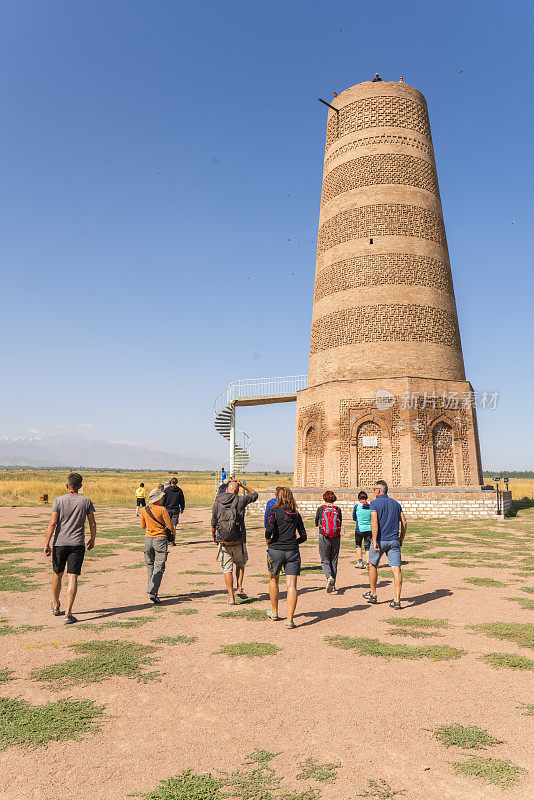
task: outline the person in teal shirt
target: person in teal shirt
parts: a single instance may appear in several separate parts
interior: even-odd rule
[[[369,551],[372,537],[371,532],[371,511],[368,501],[368,494],[364,491],[360,491],[358,495],[358,501],[353,510],[353,519],[356,523],[355,532],[355,539],[358,561],[356,565],[357,569],[364,569],[368,568],[369,560]],[[363,558],[362,543],[365,554],[365,563]]]

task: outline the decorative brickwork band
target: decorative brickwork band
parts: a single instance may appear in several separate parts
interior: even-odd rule
[[[339,113],[332,113],[329,118],[327,126],[326,143],[326,149],[338,138],[364,129],[378,127],[396,127],[416,131],[424,135],[427,139],[431,140],[430,126],[426,107],[411,99],[407,98],[387,96],[364,98],[350,103],[341,108]]]
[[[432,438],[436,480],[436,485],[455,485],[455,480],[454,460],[453,445],[453,436],[451,426],[441,420],[433,427],[432,434]]]
[[[456,316],[442,309],[427,306],[398,304],[390,305],[378,304],[340,310],[317,320],[312,323],[310,355],[332,348],[375,341],[388,342],[410,341],[415,342],[428,342],[450,346],[461,350],[459,331]]]
[[[421,158],[403,154],[376,154],[364,156],[344,163],[336,167],[324,177],[321,203],[323,204],[342,193],[367,186],[388,184],[407,185],[426,190],[439,197],[438,181],[434,165]]]
[[[363,136],[336,149],[329,157],[325,159],[324,166],[325,173],[327,172],[332,162],[339,157],[355,151],[362,147],[391,145],[396,146],[411,147],[427,154],[433,157],[434,153],[432,145],[424,142],[419,139],[405,135],[383,134],[379,135]]]
[[[316,276],[314,302],[340,291],[358,288],[382,285],[399,285],[422,286],[441,290],[453,295],[452,279],[449,264],[426,256],[401,253],[378,253],[346,259],[324,267]]]
[[[436,242],[444,248],[447,247],[445,231],[442,216],[434,211],[409,204],[390,203],[392,204],[380,204],[349,209],[330,218],[320,227],[318,239],[318,254],[338,244],[361,238],[368,238],[381,235],[415,237]]]

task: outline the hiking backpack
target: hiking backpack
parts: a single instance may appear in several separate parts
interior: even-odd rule
[[[238,498],[236,496],[234,501],[230,506],[225,506],[220,503],[217,515],[217,529],[219,542],[226,543],[236,543],[241,540],[238,522],[237,511]]]
[[[323,508],[323,512],[321,522],[320,531],[322,535],[329,539],[334,539],[340,537],[341,527],[341,523],[337,507],[324,505]]]

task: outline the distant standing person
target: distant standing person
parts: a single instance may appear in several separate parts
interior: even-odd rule
[[[72,624],[78,621],[71,612],[76,597],[79,577],[86,549],[85,540],[85,521],[89,521],[90,537],[87,543],[87,550],[92,550],[95,544],[96,532],[95,509],[90,499],[79,494],[83,480],[80,474],[73,472],[67,476],[67,494],[54,498],[50,521],[47,531],[44,552],[47,557],[52,555],[53,572],[52,585],[52,613],[56,616],[60,616],[60,594],[63,574],[66,566],[68,578],[65,624]],[[52,548],[49,546],[53,535]]]
[[[145,531],[145,539],[144,554],[148,581],[147,592],[151,601],[155,604],[161,604],[158,594],[165,568],[168,552],[168,543],[167,532],[175,534],[175,530],[167,511],[162,505],[164,493],[158,488],[151,491],[148,498],[148,505],[141,511],[141,526]]]
[[[368,500],[368,494],[364,491],[360,491],[358,495],[358,501],[354,507],[353,512],[353,519],[356,523],[355,530],[355,539],[358,561],[356,565],[357,569],[367,569],[369,562],[369,552],[372,540],[371,529],[371,512]]]
[[[227,474],[225,468],[223,467],[221,467],[221,484],[225,482],[227,478]]]
[[[267,501],[264,516],[264,528],[267,524],[267,520],[278,499],[279,493],[283,487],[278,486],[275,490],[275,497],[270,499]]]
[[[172,523],[176,529],[178,525],[180,515],[185,509],[185,500],[183,491],[178,485],[178,481],[176,477],[171,478],[169,486],[165,490],[162,505],[167,509]]]
[[[307,536],[301,516],[298,512],[292,491],[289,487],[283,487],[280,491],[276,504],[269,516],[265,532],[267,547],[267,563],[269,574],[269,591],[272,609],[266,613],[272,621],[278,621],[279,587],[279,576],[283,566],[285,570],[287,594],[287,613],[286,626],[290,629],[296,628],[293,619],[298,598],[297,581],[301,566],[301,559],[299,545],[307,540]]]
[[[316,510],[315,523],[319,530],[319,553],[321,561],[321,565],[327,581],[326,589],[327,593],[336,592],[335,585],[336,581],[341,537],[342,515],[341,509],[334,504],[337,498],[333,491],[327,490],[323,496],[325,503]]]
[[[382,80],[379,75],[379,73],[376,73],[374,79],[373,77],[372,82],[381,82]]]
[[[236,593],[238,597],[246,598],[243,588],[244,571],[248,558],[246,543],[246,530],[244,518],[246,507],[258,499],[258,493],[234,479],[227,484],[226,491],[217,494],[212,510],[211,524],[213,541],[218,543],[219,547],[217,558],[221,556],[221,564],[230,604],[235,604],[235,600],[233,584],[233,570],[235,565],[236,581]],[[238,496],[240,487],[245,491],[244,495]]]
[[[402,584],[401,561],[401,548],[406,534],[407,526],[405,515],[400,504],[388,496],[388,487],[386,481],[378,480],[374,486],[375,498],[370,504],[373,547],[369,550],[369,569],[370,591],[364,594],[369,603],[376,604],[377,600],[376,588],[377,582],[377,567],[383,554],[387,555],[388,561],[393,573],[394,583],[394,600],[390,602],[390,606],[396,610],[401,610],[401,592]]]
[[[136,491],[136,516],[140,516],[140,509],[146,506],[146,491],[144,487],[144,483],[141,483]]]

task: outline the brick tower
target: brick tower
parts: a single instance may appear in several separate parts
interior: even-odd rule
[[[328,112],[311,334],[308,388],[298,392],[294,482],[296,487],[368,487],[382,477],[393,487],[479,487],[482,479],[476,417],[471,386],[466,380],[452,279],[426,101],[421,93],[403,82],[364,82],[345,91],[332,101],[338,110]]]

